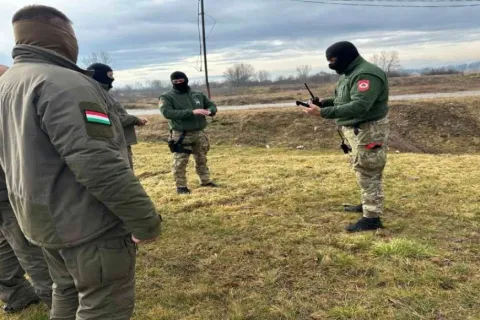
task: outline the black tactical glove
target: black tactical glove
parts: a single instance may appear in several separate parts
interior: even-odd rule
[[[309,102],[321,108],[323,107],[323,99],[321,102],[320,99],[317,97],[314,98],[309,100]]]

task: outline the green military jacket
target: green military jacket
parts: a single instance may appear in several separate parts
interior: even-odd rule
[[[84,71],[68,60],[52,51],[29,45],[18,45],[13,50],[14,64],[0,79],[0,165],[5,173],[9,199],[22,230],[29,241],[39,246],[56,249],[75,246],[95,239],[112,229],[132,232],[135,237],[141,240],[151,239],[159,234],[161,219],[145,191],[129,166],[126,144],[119,119],[114,111],[107,93]]]
[[[109,94],[113,102],[114,108],[122,124],[123,128],[124,135],[127,145],[130,146],[138,143],[136,133],[135,126],[139,124],[139,118],[133,115],[128,114],[128,113],[125,109],[113,96]]]
[[[389,110],[388,105],[389,89],[387,76],[384,71],[375,65],[368,62],[361,57],[357,57],[347,69],[345,73],[338,80],[335,91],[335,99],[325,99],[320,113],[322,117],[330,119],[336,119],[337,125],[346,126],[353,126],[370,121],[374,121],[382,118],[386,116]]]
[[[171,130],[178,131],[192,131],[203,130],[207,125],[206,117],[202,116],[197,116],[193,114],[193,110],[198,109],[208,109],[215,116],[218,107],[201,92],[190,91],[186,93],[181,93],[174,89],[160,96],[159,105],[160,111],[165,118],[169,120],[169,126]]]

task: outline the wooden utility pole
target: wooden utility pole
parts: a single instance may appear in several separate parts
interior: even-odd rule
[[[205,67],[205,76],[206,86],[209,100],[211,98],[210,87],[208,77],[208,73],[207,56],[206,45],[205,26],[205,15],[204,4],[204,0],[200,0],[201,2],[201,8],[202,24],[203,44],[204,61]]]

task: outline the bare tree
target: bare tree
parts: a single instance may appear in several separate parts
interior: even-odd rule
[[[98,53],[94,52],[89,55],[84,57],[82,60],[82,62],[85,68],[86,68],[92,64],[97,63],[102,63],[107,65],[111,65],[113,61],[112,57],[111,56],[108,52],[100,52]]]
[[[262,84],[266,83],[270,81],[271,81],[271,74],[266,70],[259,70],[256,75],[257,81]]]
[[[225,71],[224,75],[227,81],[233,86],[243,86],[247,84],[255,75],[255,70],[253,66],[249,64],[242,63],[240,64],[236,64]]]
[[[380,56],[378,54],[374,54],[371,59],[371,62],[382,69],[383,71],[383,66],[381,62],[380,61]]]
[[[296,68],[298,77],[299,80],[303,81],[307,81],[309,75],[312,70],[312,67],[309,65],[303,65]]]
[[[150,83],[150,87],[154,89],[160,90],[161,89],[168,87],[168,84],[167,84],[160,80],[152,80]]]
[[[399,55],[397,51],[383,51],[379,54],[374,54],[372,58],[372,63],[376,64],[378,66],[387,73],[390,73],[395,71],[399,69],[400,67],[400,62]]]

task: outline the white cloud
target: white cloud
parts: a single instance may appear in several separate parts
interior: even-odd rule
[[[276,74],[295,73],[296,65],[311,64],[315,71],[327,70],[324,51],[327,46],[335,41],[349,39],[356,43],[363,55],[368,58],[374,53],[384,50],[398,50],[402,65],[406,67],[417,67],[428,64],[433,65],[456,62],[461,63],[480,59],[480,29],[477,24],[478,17],[474,10],[458,9],[424,10],[407,10],[352,8],[302,4],[278,0],[244,0],[240,1],[222,0],[206,0],[206,11],[215,18],[217,24],[208,40],[209,68],[213,79],[219,78],[228,67],[237,62],[251,63],[257,70],[264,69]],[[79,2],[60,0],[43,0],[43,4],[54,6],[66,13],[73,21],[80,44],[81,54],[87,54],[93,51],[109,51],[113,56],[117,83],[124,84],[155,79],[168,80],[170,72],[180,69],[188,73],[192,79],[203,79],[203,73],[198,70],[197,1],[186,2],[175,0],[94,0],[83,0]],[[15,11],[31,2],[27,0],[0,0],[0,31],[3,35],[0,39],[0,63],[10,64],[10,53],[13,46],[13,38],[10,20]],[[207,18],[208,28],[213,25],[211,20]]]

